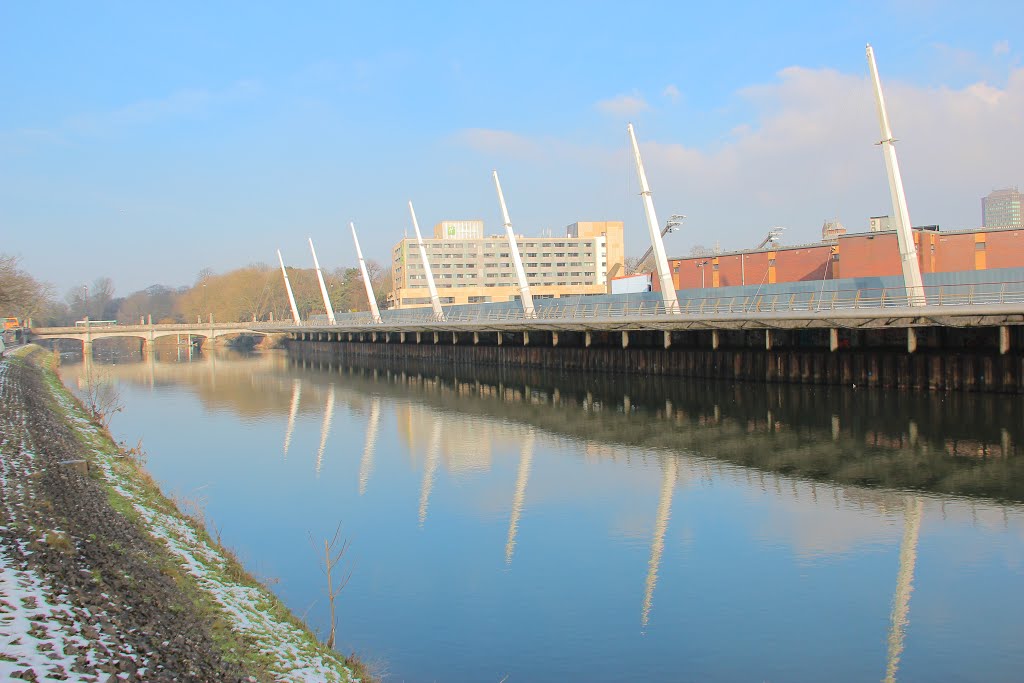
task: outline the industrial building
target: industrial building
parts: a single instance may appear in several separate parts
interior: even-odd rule
[[[565,236],[516,237],[528,282],[534,298],[554,298],[571,295],[608,293],[611,279],[622,274],[624,265],[623,222],[619,221],[581,221],[567,226]],[[519,288],[506,235],[485,236],[483,220],[441,221],[434,226],[434,236],[423,240],[441,304],[459,304],[513,301],[519,298]],[[389,308],[410,308],[430,305],[426,275],[415,238],[406,237],[394,246],[392,254],[392,290],[389,296]]]
[[[735,251],[703,256],[670,257],[669,266],[676,289],[690,289],[881,276],[898,276],[902,274],[896,231],[880,229],[862,233],[843,233],[820,242],[789,246],[774,244],[758,249]],[[940,231],[937,226],[913,227],[913,232],[921,273],[976,271],[1024,266],[1024,229],[1005,228]],[[886,221],[873,218],[872,225],[884,225]]]

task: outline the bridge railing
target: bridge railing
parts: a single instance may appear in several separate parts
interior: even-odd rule
[[[527,319],[522,308],[516,305],[449,306],[442,319],[438,319],[429,307],[423,308],[381,311],[383,325],[435,325],[442,322],[472,324],[525,322],[529,320],[554,323],[589,320],[675,316],[697,317],[773,313],[813,314],[833,311],[901,309],[917,303],[903,287],[758,293],[729,296],[707,295],[681,297],[677,308],[669,308],[657,300],[629,300],[588,302],[575,297],[567,302],[556,299],[537,299],[533,316]],[[1024,282],[995,282],[957,285],[936,285],[923,287],[924,303],[930,307],[997,305],[1024,305]],[[163,332],[202,332],[211,328],[210,322],[194,324],[121,325],[96,329],[97,333],[116,331],[125,332],[157,330]],[[275,330],[290,326],[292,321],[268,322],[214,322],[212,328],[219,329]],[[368,312],[336,313],[337,326],[359,326],[376,327]],[[299,327],[329,327],[326,315],[309,316]],[[85,331],[83,327],[45,328],[47,334],[67,333],[79,336]]]
[[[697,316],[772,313],[824,313],[832,311],[900,309],[922,302],[920,298],[909,296],[905,287],[759,293],[731,296],[706,295],[680,298],[678,308],[668,308],[662,301],[605,301],[590,303],[576,299],[567,304],[554,299],[536,301],[534,316],[527,318],[520,307],[457,306],[446,309],[443,321],[451,323],[499,323],[531,320],[542,321],[577,321],[587,319],[606,319],[648,317],[672,315]],[[1024,282],[995,282],[957,285],[923,286],[923,303],[928,306],[1024,305]],[[436,324],[440,321],[429,308],[381,311],[383,324]],[[338,325],[373,325],[369,313],[337,314]],[[308,325],[327,326],[326,316],[318,316],[306,321]]]
[[[114,332],[145,332],[151,330],[162,332],[192,332],[201,333],[212,328],[217,330],[230,329],[248,330],[275,329],[291,324],[291,320],[271,322],[222,322],[182,323],[149,324],[85,325],[43,328],[32,328],[38,333],[53,334],[64,333],[82,335],[87,331],[99,334]]]

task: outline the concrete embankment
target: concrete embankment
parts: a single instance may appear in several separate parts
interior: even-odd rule
[[[363,675],[358,665],[321,646],[268,590],[251,578],[226,550],[210,539],[200,523],[182,514],[159,490],[142,466],[140,453],[120,448],[61,384],[52,367],[53,357],[36,347],[26,347],[0,360],[0,679],[104,681],[354,681]]]

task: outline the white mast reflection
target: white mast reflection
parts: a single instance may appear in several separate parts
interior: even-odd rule
[[[652,540],[648,574],[646,580],[641,619],[641,624],[645,629],[648,624],[653,601],[653,596],[657,581],[661,558],[664,548],[664,540],[670,517],[672,500],[678,472],[677,457],[668,454],[665,459],[662,484],[657,511],[654,535]]]
[[[900,658],[904,648],[904,633],[908,620],[909,604],[912,591],[922,510],[922,500],[917,497],[908,497],[905,502],[905,514],[904,531],[900,546],[899,565],[896,590],[893,600],[888,643],[887,667],[884,683],[895,683]]]
[[[318,451],[315,469],[316,475],[319,476],[322,465],[323,456],[331,425],[335,400],[335,388],[332,383],[328,397],[321,432],[321,439]]]
[[[362,458],[359,476],[359,494],[363,495],[366,490],[369,478],[373,468],[373,461],[375,449],[375,444],[379,428],[380,414],[380,397],[374,396],[371,401],[369,420],[367,429],[365,446]]]
[[[288,421],[283,449],[284,458],[286,459],[293,434],[296,419],[301,395],[301,381],[298,379],[294,379],[292,385],[292,394]]]
[[[516,543],[516,536],[524,502],[526,489],[529,478],[534,450],[534,433],[531,428],[524,437],[521,448],[519,468],[515,489],[507,539],[505,558],[506,565],[510,566]]]
[[[439,459],[441,428],[441,420],[440,416],[435,416],[432,429],[424,470],[419,509],[419,526],[423,527],[426,519],[430,496]]]

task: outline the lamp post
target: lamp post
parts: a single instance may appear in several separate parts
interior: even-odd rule
[[[88,288],[87,284],[82,286],[83,292],[83,320],[88,320],[88,315],[87,296]]]
[[[705,288],[705,271],[704,269],[708,262],[707,260],[702,260],[696,264],[696,268],[700,269],[701,275],[701,289]]]

